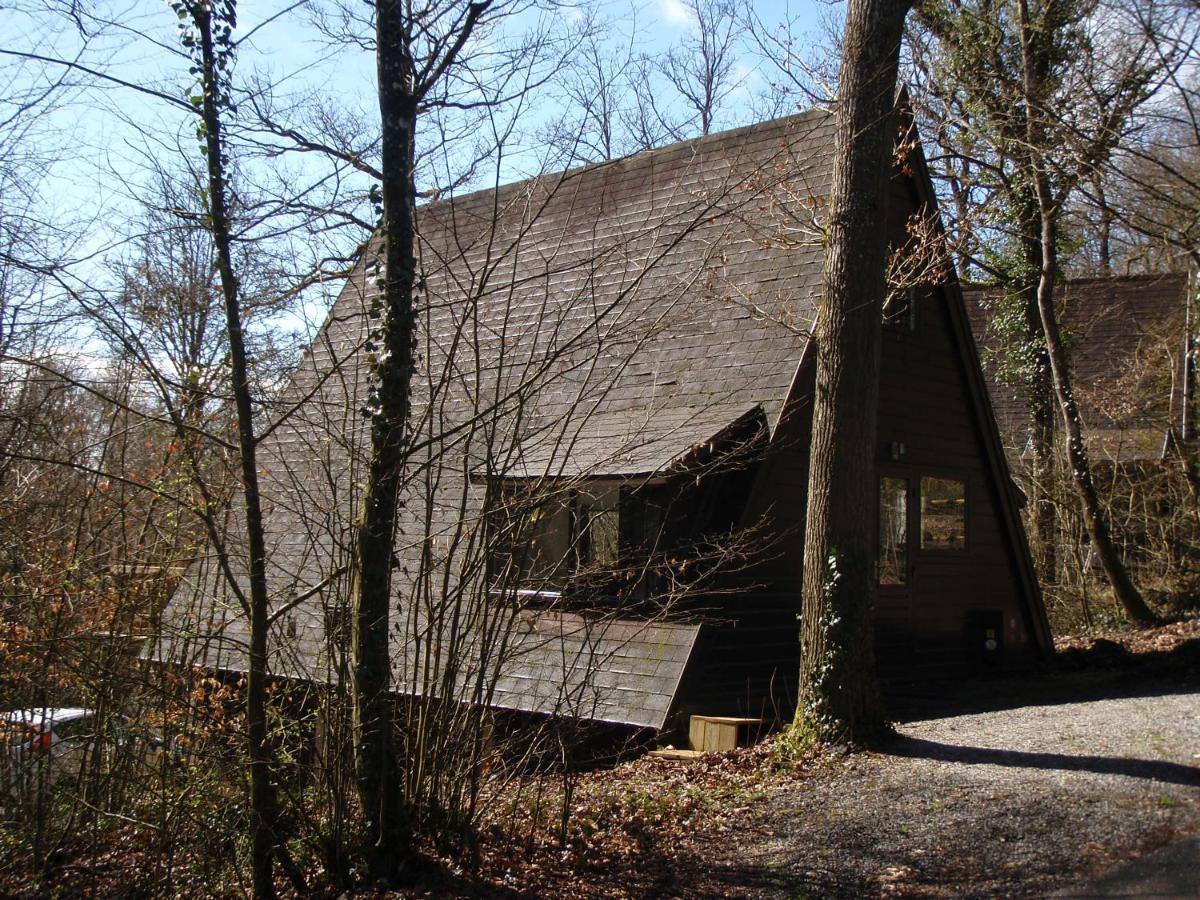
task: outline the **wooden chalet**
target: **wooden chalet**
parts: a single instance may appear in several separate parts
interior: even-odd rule
[[[1189,277],[1184,273],[1063,280],[1057,287],[1060,322],[1067,341],[1074,388],[1091,456],[1100,465],[1134,464],[1157,461],[1168,455],[1184,431],[1195,429],[1194,421],[1185,422],[1184,395],[1195,374],[1186,368]],[[1029,453],[1029,414],[1018,387],[1006,374],[1005,342],[992,323],[1001,306],[1001,290],[990,287],[968,287],[963,292],[973,332],[982,352],[984,373],[1007,454],[1015,469]]]
[[[830,185],[833,116],[815,111],[420,207],[421,298],[411,457],[396,547],[394,645],[396,691],[648,729],[672,729],[687,714],[787,716],[795,684],[808,443],[815,351],[810,338],[822,280],[821,220]],[[878,653],[885,678],[953,676],[978,666],[1021,664],[1050,648],[1046,620],[959,287],[953,278],[892,302],[885,329],[880,409],[846,412],[880,417]],[[345,578],[363,464],[375,253],[369,248],[284,394],[261,451],[275,610],[271,666],[279,674],[321,681],[345,677]],[[224,586],[215,557],[197,562],[166,612],[158,657],[226,670],[244,669],[246,620]],[[918,149],[891,180],[892,216],[881,224],[902,244],[911,212],[933,210],[930,185]]]

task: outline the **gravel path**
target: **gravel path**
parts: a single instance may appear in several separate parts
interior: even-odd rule
[[[1200,827],[1200,692],[1146,687],[1142,696],[1038,705],[899,724],[897,741],[883,753],[851,755],[833,762],[809,781],[776,789],[748,811],[748,820],[735,842],[714,840],[680,886],[685,896],[888,896],[973,897],[1044,895],[1176,840]]]

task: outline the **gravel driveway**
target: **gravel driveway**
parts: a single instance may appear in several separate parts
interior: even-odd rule
[[[748,811],[748,819],[735,841],[715,839],[680,886],[685,896],[1041,896],[1172,842],[1200,825],[1200,693],[1179,686],[1123,686],[1139,695],[1061,703],[1035,698],[1020,708],[910,721],[897,726],[898,738],[885,752],[845,756],[804,782],[778,788]]]

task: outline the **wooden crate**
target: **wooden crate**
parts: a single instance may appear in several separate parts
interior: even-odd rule
[[[726,717],[692,715],[689,721],[689,742],[691,749],[703,752],[718,752],[732,750],[738,747],[748,746],[756,741],[762,728],[762,720],[754,718]]]

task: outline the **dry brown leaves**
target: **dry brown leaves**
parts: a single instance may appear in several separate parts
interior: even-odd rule
[[[1055,650],[1060,653],[1124,653],[1133,657],[1175,653],[1187,649],[1191,641],[1200,641],[1200,618],[1187,618],[1157,627],[1135,631],[1117,631],[1094,635],[1071,635],[1055,638]]]
[[[734,831],[743,820],[746,810],[773,789],[810,776],[821,763],[816,758],[785,766],[777,762],[771,741],[753,747],[681,761],[645,756],[611,769],[581,774],[573,797],[565,839],[554,820],[517,834],[496,824],[484,830],[480,878],[495,888],[529,896],[640,897],[669,894],[678,868],[686,865],[701,830],[708,837]]]

